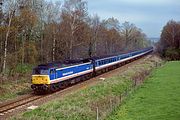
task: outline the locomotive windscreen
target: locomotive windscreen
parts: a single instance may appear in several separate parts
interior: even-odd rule
[[[48,69],[42,68],[36,68],[34,69],[33,70],[33,74],[35,75],[39,74],[37,75],[48,75]]]

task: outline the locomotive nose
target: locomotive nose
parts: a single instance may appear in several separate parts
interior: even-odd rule
[[[32,75],[32,84],[50,84],[50,80],[48,75]]]

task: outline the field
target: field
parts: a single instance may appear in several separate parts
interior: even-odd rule
[[[132,79],[134,75],[135,76],[146,71],[151,71],[157,64],[161,62],[160,58],[155,57],[151,57],[143,60],[131,66],[124,67],[125,69],[117,74],[109,78],[107,78],[99,82],[95,85],[89,87],[85,85],[85,89],[78,91],[66,96],[63,98],[58,98],[49,102],[46,104],[34,110],[25,112],[14,117],[11,119],[23,119],[21,120],[28,119],[38,119],[49,120],[49,119],[53,120],[58,119],[65,120],[69,119],[84,120],[93,120],[97,118],[97,112],[98,114],[99,119],[104,119],[118,106],[120,102],[119,99],[122,93],[128,89],[126,88],[130,88],[134,82]]]
[[[180,120],[180,62],[168,62],[162,67],[161,68],[154,71],[151,76],[148,80],[146,80],[145,84],[140,87],[134,94],[130,96],[126,102],[121,106],[118,107],[115,112],[114,112],[109,116],[108,120]]]

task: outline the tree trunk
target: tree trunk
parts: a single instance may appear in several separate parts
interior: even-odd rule
[[[73,50],[73,41],[72,37],[70,41],[69,52],[69,59],[72,59],[73,58],[73,54],[72,56],[73,52],[72,54]]]
[[[53,52],[52,57],[52,61],[55,61],[55,52],[56,42],[55,33],[54,31],[53,40],[53,45],[52,54]]]
[[[7,56],[7,52],[8,38],[9,36],[11,23],[13,14],[12,15],[10,11],[9,14],[9,21],[7,30],[5,40],[4,54],[3,63],[3,73],[5,73],[6,68]]]
[[[94,54],[96,57],[97,47],[97,30],[98,32],[97,28],[95,32],[94,43]]]
[[[88,56],[91,57],[92,57],[92,44],[91,39],[89,45]]]
[[[24,64],[25,54],[25,40],[23,35],[22,38],[22,57],[21,64]],[[26,37],[26,34],[25,35]]]

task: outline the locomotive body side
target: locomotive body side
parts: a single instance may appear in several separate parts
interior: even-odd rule
[[[87,74],[93,71],[93,66],[91,62],[87,63],[81,64],[80,65],[68,66],[70,67],[60,68],[56,69],[56,76],[55,78],[50,80],[50,82],[51,84],[56,83],[69,79],[80,76],[86,74]]]

